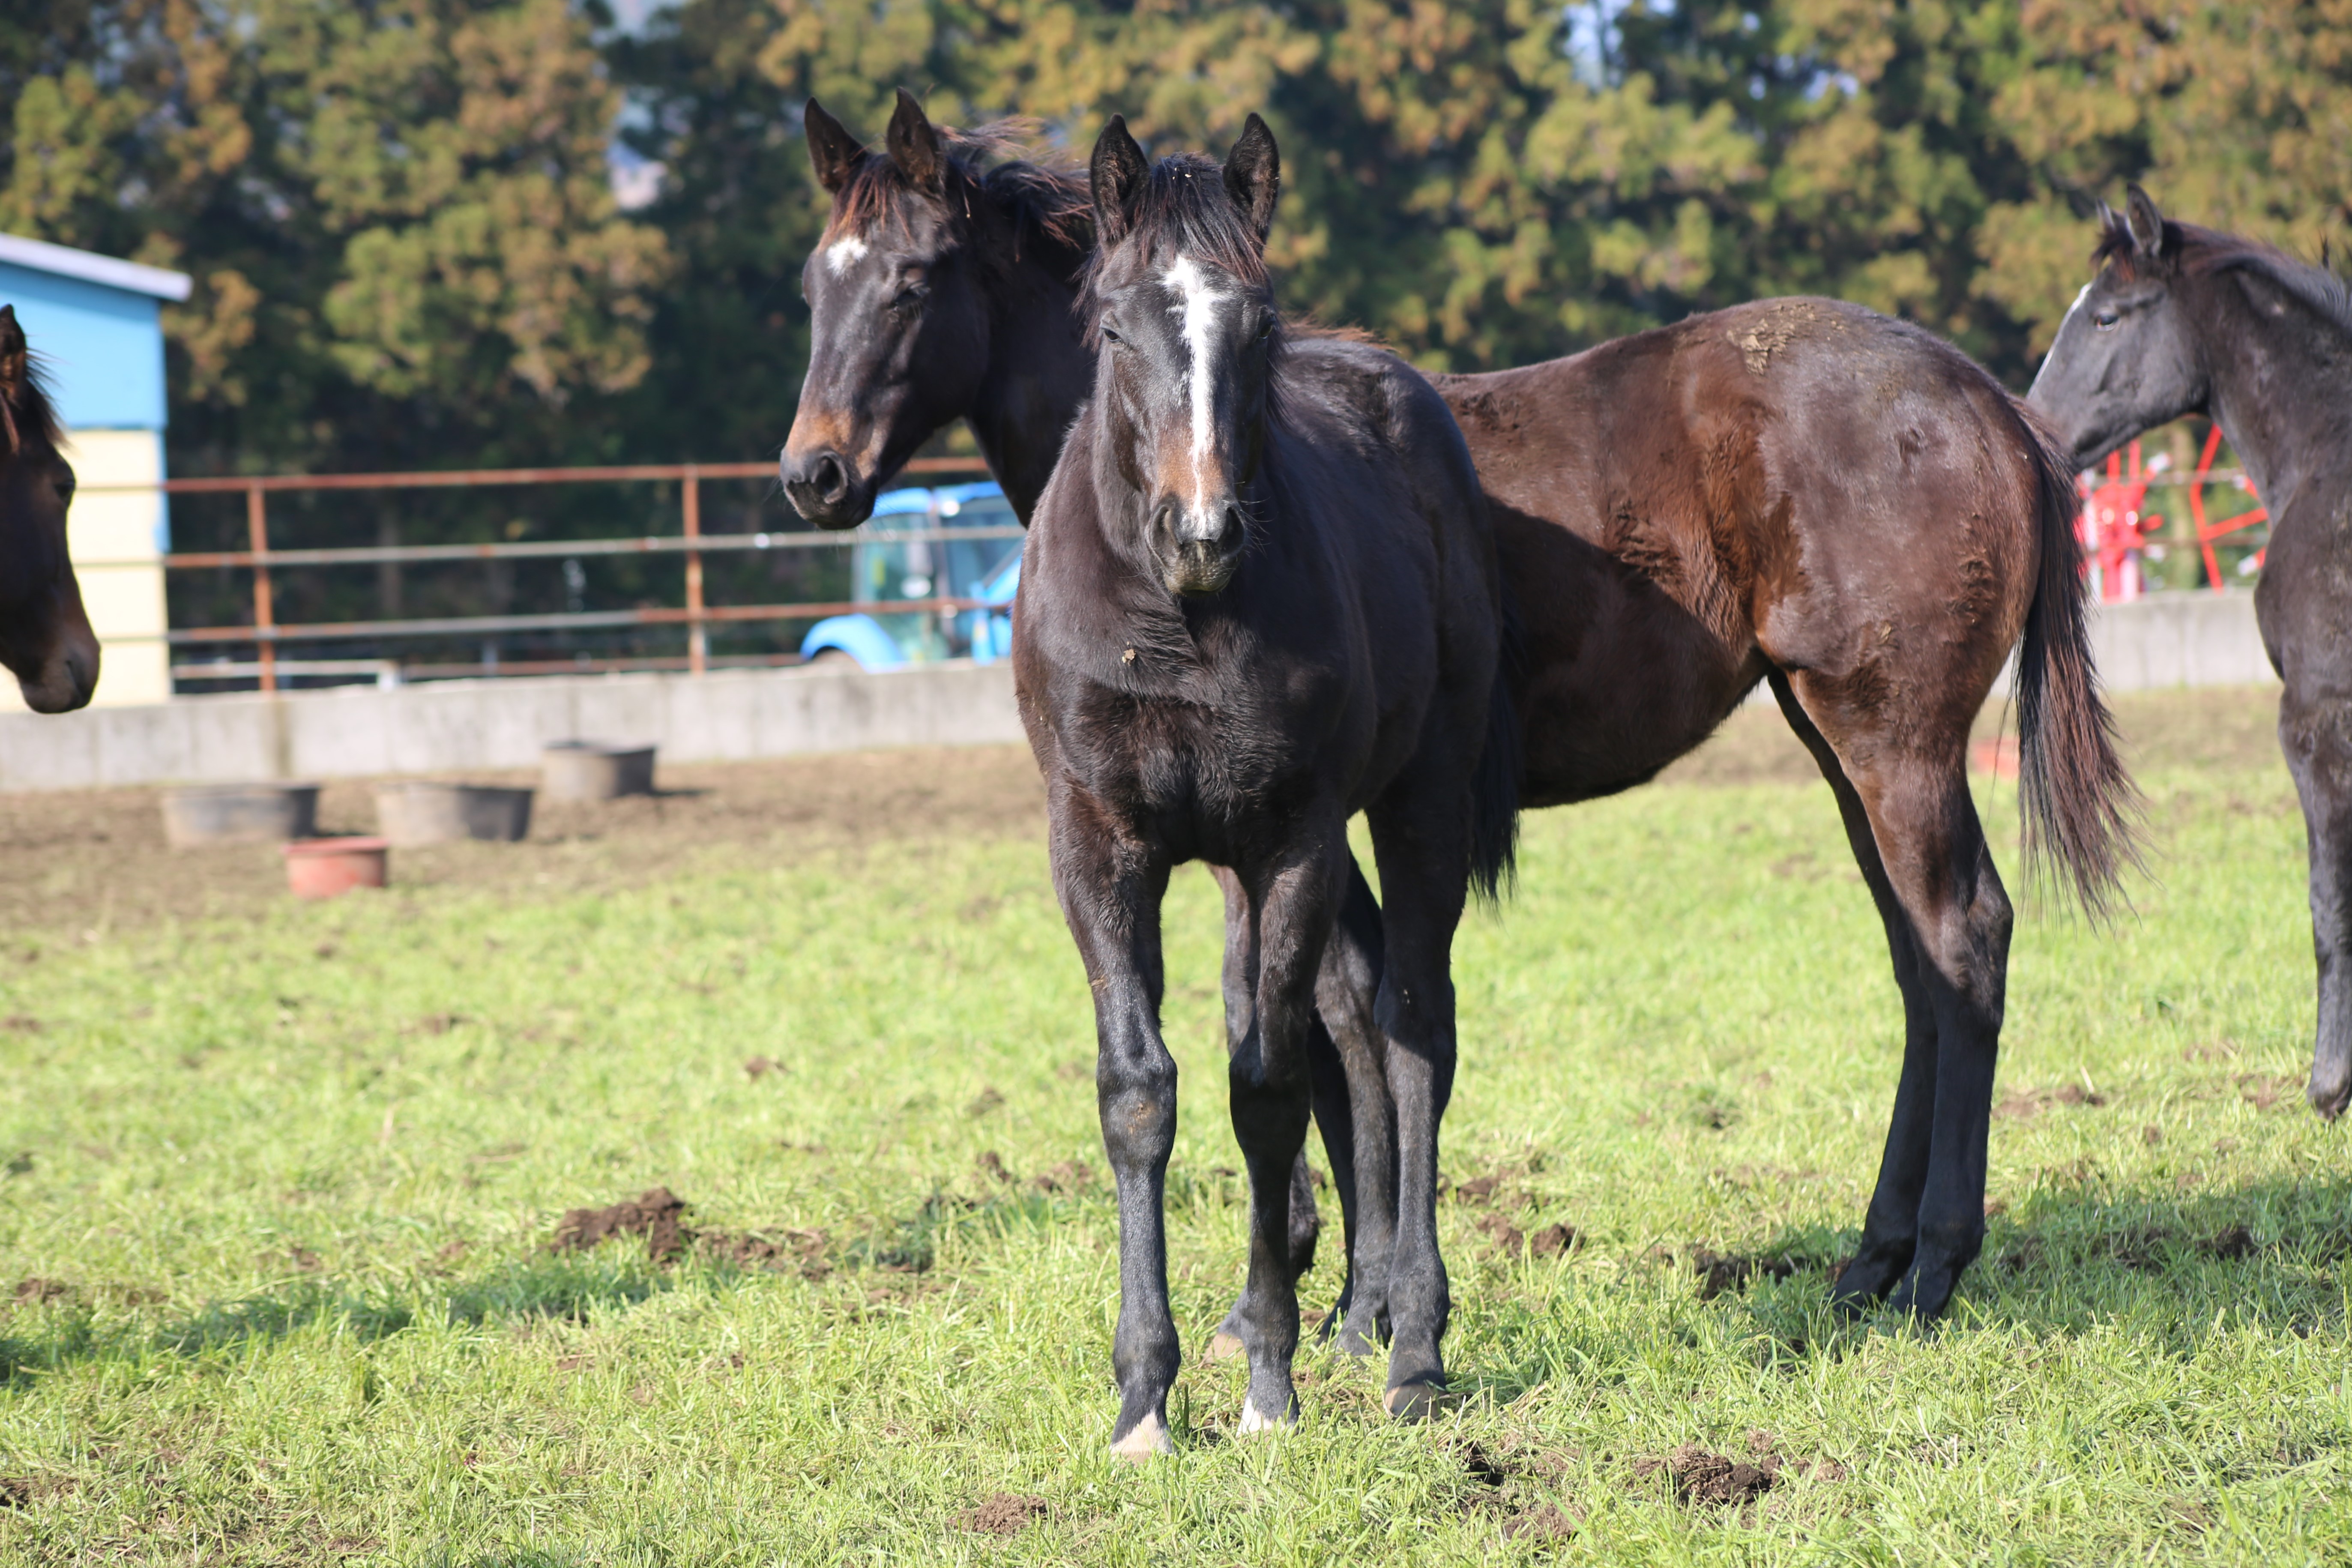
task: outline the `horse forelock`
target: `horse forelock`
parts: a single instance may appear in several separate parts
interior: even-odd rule
[[[1035,122],[1013,117],[966,131],[935,126],[942,153],[942,191],[937,198],[916,190],[886,153],[866,152],[835,197],[820,245],[827,249],[847,239],[863,243],[888,228],[908,229],[916,203],[936,203],[951,226],[967,230],[983,207],[997,211],[1061,247],[1078,251],[1092,244],[1092,207],[1084,173],[1034,153]]]
[[[1104,290],[1156,267],[1165,271],[1185,263],[1196,272],[1203,267],[1226,275],[1242,289],[1270,292],[1271,281],[1261,242],[1248,218],[1225,189],[1221,165],[1199,154],[1182,153],[1161,161],[1150,170],[1130,229],[1116,246],[1096,248],[1087,265],[1079,305],[1089,349],[1098,348]],[[1278,321],[1272,351],[1279,366],[1282,330]]]

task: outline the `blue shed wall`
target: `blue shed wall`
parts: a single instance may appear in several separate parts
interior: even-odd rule
[[[164,358],[158,300],[152,297],[0,262],[0,303],[13,304],[32,351],[45,362],[62,422],[68,429],[130,428],[162,430],[166,423]]]

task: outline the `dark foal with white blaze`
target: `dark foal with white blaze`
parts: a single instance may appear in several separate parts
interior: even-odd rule
[[[25,701],[37,712],[56,713],[80,708],[89,700],[98,680],[100,650],[88,620],[68,551],[67,519],[76,483],[73,470],[59,453],[60,426],[12,306],[0,306],[0,664],[16,678]]]
[[[2242,237],[2166,219],[2143,190],[2132,185],[2122,216],[2105,209],[2093,262],[2098,270],[2068,312],[2028,396],[2060,429],[2078,467],[2089,468],[2142,431],[2194,412],[2220,425],[2255,483],[2270,514],[2270,542],[2254,598],[2268,658],[2284,681],[2278,735],[2306,818],[2317,985],[2316,1036],[2307,1100],[2330,1120],[2352,1104],[2352,290],[2335,274]]]
[[[1250,1179],[1248,1278],[1234,1320],[1250,1364],[1244,1432],[1291,1423],[1298,1312],[1288,1233],[1292,1180],[1310,1115],[1308,1044],[1324,950],[1349,886],[1348,819],[1366,813],[1385,888],[1384,960],[1374,1012],[1397,1126],[1398,1225],[1388,1292],[1393,1331],[1387,1405],[1398,1415],[1426,1410],[1444,1383],[1439,1346],[1450,1306],[1434,1227],[1437,1135],[1455,1059],[1450,944],[1472,882],[1491,892],[1507,868],[1516,814],[1515,723],[1501,689],[1502,595],[1476,476],[1456,426],[1426,381],[1388,353],[1357,341],[1285,335],[1262,259],[1279,182],[1274,139],[1254,114],[1223,165],[1187,154],[1150,166],[1118,117],[1102,132],[1090,169],[1100,243],[1085,303],[1097,353],[1094,386],[1031,521],[1012,656],[1022,716],[1047,786],[1055,883],[1093,990],[1098,1037],[1097,1100],[1119,1206],[1121,1306],[1113,1354],[1121,1399],[1113,1449],[1136,1458],[1171,1447],[1164,1405],[1180,1361],[1167,1292],[1162,1197],[1176,1116],[1176,1067],[1160,1037],[1160,903],[1171,868],[1196,858],[1232,869],[1244,1016],[1229,1017],[1231,1117]]]
[[[963,132],[933,126],[914,96],[900,89],[883,152],[868,152],[814,100],[803,121],[814,174],[834,202],[822,239],[803,268],[813,327],[810,367],[779,471],[794,509],[822,528],[852,528],[868,517],[878,485],[940,427],[962,418],[1024,526],[1034,512],[1066,431],[1092,385],[1093,357],[1083,342],[1077,305],[1096,226],[1085,174],[1049,163],[1006,160],[1024,127],[1013,121]],[[1386,1258],[1393,1215],[1391,1121],[1378,1067],[1370,1016],[1381,943],[1378,904],[1353,861],[1340,932],[1328,950],[1326,984],[1341,1044],[1318,1021],[1309,1037],[1318,1116],[1345,1218],[1349,1258]],[[1239,1026],[1250,1009],[1243,891],[1228,871],[1214,867],[1228,904],[1227,1017]],[[1303,1154],[1293,1173],[1291,1253],[1298,1273],[1311,1264],[1318,1230],[1314,1192]],[[1385,1331],[1385,1311],[1373,1290],[1363,1312],[1334,1317],[1350,1348],[1367,1352]],[[1239,1349],[1238,1320],[1229,1318],[1216,1338],[1221,1351]],[[1342,1313],[1358,1292],[1342,1289]]]

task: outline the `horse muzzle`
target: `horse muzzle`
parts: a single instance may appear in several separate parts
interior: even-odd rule
[[[874,497],[872,481],[857,475],[850,460],[831,447],[798,455],[787,447],[779,464],[780,480],[793,507],[803,519],[823,529],[842,530],[857,526],[870,515]]]
[[[1163,500],[1155,510],[1153,533],[1160,542],[1164,584],[1172,593],[1186,596],[1212,595],[1225,590],[1235,574],[1247,535],[1238,505],[1229,501],[1206,509],[1208,521],[1190,515],[1174,500]]]
[[[19,689],[27,706],[37,713],[56,714],[80,709],[89,702],[97,686],[100,660],[99,647],[94,638],[72,638],[51,653],[32,675],[18,674]]]

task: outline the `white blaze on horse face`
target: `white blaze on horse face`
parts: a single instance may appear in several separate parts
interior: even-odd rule
[[[868,246],[860,237],[850,235],[837,241],[825,251],[827,268],[836,277],[841,276],[853,265],[868,254]]]
[[[1213,385],[1211,375],[1213,356],[1221,334],[1220,310],[1236,296],[1217,290],[1213,276],[1181,255],[1163,274],[1163,281],[1182,301],[1170,312],[1181,320],[1189,355],[1188,387],[1192,425],[1191,451],[1193,467],[1193,493],[1191,521],[1196,528],[1207,529],[1213,538],[1217,530],[1207,517],[1206,465],[1212,440]]]

